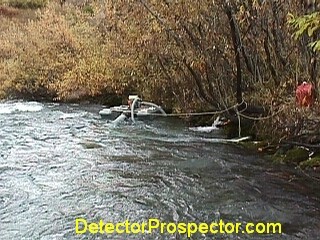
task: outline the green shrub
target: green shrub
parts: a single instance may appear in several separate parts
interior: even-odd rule
[[[88,14],[93,15],[94,15],[94,11],[93,7],[89,5],[85,5],[83,8],[83,11]]]
[[[26,9],[34,9],[41,8],[47,5],[47,0],[9,0],[8,3],[9,6],[17,8]]]

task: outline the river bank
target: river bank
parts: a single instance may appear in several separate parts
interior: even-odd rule
[[[319,147],[319,145],[315,145],[309,148],[305,147],[303,143],[287,144],[283,143],[277,144],[273,144],[266,141],[248,141],[241,143],[244,147],[258,154],[276,165],[278,164],[283,165],[288,165],[293,167],[297,167],[303,169],[314,170],[312,171],[320,173],[320,155],[318,151],[313,149]]]
[[[312,108],[298,107],[293,98],[291,103],[281,105],[272,111],[255,111],[254,115],[252,111],[237,111],[232,108],[228,111],[219,116],[224,117],[223,123],[219,125],[224,131],[225,135],[229,138],[234,138],[247,136],[251,136],[251,141],[241,142],[242,145],[266,158],[276,164],[285,164],[297,167],[312,169],[318,172],[320,165],[320,134],[319,127],[320,123],[318,102]],[[211,125],[217,116],[196,117],[189,123],[199,125]],[[267,109],[267,107],[262,106],[254,109]]]
[[[251,121],[247,122],[250,126],[244,127],[243,134],[247,134],[253,136],[254,141],[242,143],[242,145],[255,152],[260,154],[276,164],[285,164],[304,169],[312,169],[318,173],[320,169],[320,138],[319,125],[320,125],[318,112],[314,109],[300,109],[296,107],[294,109],[298,116],[295,121],[293,119],[287,120],[285,125],[276,126],[274,125],[270,128],[266,128],[273,132],[275,129],[284,128],[286,133],[287,134],[281,133],[271,136],[270,134],[257,134],[251,124],[256,124],[260,126],[264,124],[269,124],[260,119],[261,123],[254,123]],[[236,133],[237,127],[233,126],[234,133]]]

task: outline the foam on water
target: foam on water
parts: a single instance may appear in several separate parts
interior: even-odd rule
[[[189,130],[196,132],[204,132],[209,133],[215,130],[216,130],[220,129],[217,127],[223,123],[223,122],[220,121],[220,117],[218,116],[215,120],[211,126],[204,126],[194,127],[190,127]]]
[[[35,102],[11,102],[7,103],[1,103],[0,106],[0,114],[10,114],[16,112],[38,112],[42,110],[43,109],[43,105],[41,103]]]
[[[62,120],[77,118],[82,117],[86,114],[84,113],[62,113],[62,115],[58,118]]]
[[[218,129],[218,127],[214,126],[201,126],[197,127],[192,127],[188,128],[192,131],[197,132],[206,132],[208,133]]]

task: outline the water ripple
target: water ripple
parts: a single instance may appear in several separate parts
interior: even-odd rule
[[[46,104],[19,101],[0,104],[0,239],[106,239],[104,235],[88,235],[76,236],[74,232],[75,218],[81,217],[93,221],[103,220],[113,222],[121,222],[127,219],[139,222],[146,221],[150,218],[158,218],[164,221],[185,222],[192,221],[209,222],[221,220],[235,222],[280,221],[285,227],[282,239],[299,239],[304,238],[315,239],[320,225],[320,189],[319,184],[310,181],[296,171],[285,167],[272,166],[265,160],[250,154],[243,149],[221,140],[222,136],[219,132],[208,133],[192,132],[178,120],[130,123],[114,126],[99,118],[97,114],[101,106],[89,105],[85,106],[66,104]],[[156,234],[135,236],[129,235],[124,238],[137,239],[163,239],[164,235]],[[246,235],[229,235],[225,239],[251,238]],[[165,239],[186,239],[185,236],[165,235]],[[198,235],[193,239],[212,239],[212,235]],[[254,239],[274,239],[268,235],[260,235]],[[120,235],[111,235],[110,239],[125,239]]]

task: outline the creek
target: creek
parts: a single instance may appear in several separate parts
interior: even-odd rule
[[[320,229],[320,184],[299,170],[292,167],[275,165],[238,145],[218,141],[225,136],[218,130],[208,133],[191,131],[183,122],[177,119],[164,119],[132,123],[126,122],[115,126],[100,118],[98,112],[103,106],[93,105],[61,104],[16,101],[0,103],[0,239],[174,239],[187,239],[185,235],[162,234],[158,231],[142,235],[92,234],[75,235],[75,218],[84,218],[91,222],[99,222],[100,218],[107,222],[124,222],[127,218],[131,222],[142,222],[154,217],[164,222],[210,222],[217,221],[249,223],[254,222],[281,222],[283,234],[250,235],[246,234],[216,235],[196,233],[190,239],[284,239],[319,239]]]

